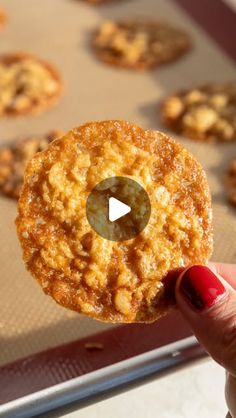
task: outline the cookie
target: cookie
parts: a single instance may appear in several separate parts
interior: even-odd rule
[[[166,23],[157,22],[146,20],[125,20],[117,22],[113,21],[108,21],[102,24],[96,31],[93,36],[92,45],[98,59],[106,63],[120,67],[143,70],[157,67],[162,64],[168,63],[177,60],[189,50],[191,46],[190,38],[184,31],[177,29]]]
[[[16,222],[18,235],[23,251],[23,257],[28,269],[41,285],[45,293],[52,296],[60,305],[99,320],[110,322],[151,322],[168,312],[173,305],[165,286],[165,279],[170,271],[193,264],[205,264],[212,252],[211,199],[205,174],[200,164],[182,146],[160,132],[146,130],[124,121],[104,121],[88,123],[72,130],[66,135],[50,144],[47,150],[37,154],[28,164],[18,208],[19,212]],[[110,241],[97,234],[91,227],[86,217],[86,201],[91,191],[100,181],[113,176],[119,176],[131,178],[143,186],[148,194],[151,204],[151,215],[148,224],[142,232],[133,239],[119,242]]]
[[[175,132],[179,134],[199,141],[220,142],[230,142],[236,140],[236,83],[231,83],[219,84],[211,83],[203,86],[181,91],[176,94],[169,97],[163,102],[161,113],[164,124],[169,127]]]
[[[227,189],[228,200],[232,205],[236,207],[236,157],[231,163],[226,173],[225,179],[226,191]]]
[[[14,53],[0,56],[0,116],[14,116],[31,114],[45,110],[57,102],[62,90],[62,83],[59,75],[55,68],[46,62],[32,55],[25,53]]]
[[[18,141],[10,145],[0,149],[0,192],[12,198],[17,199],[19,198],[20,193],[23,181],[23,177],[25,168],[28,162],[35,154],[37,152],[44,150],[52,140],[62,135],[62,132],[58,130],[55,130],[44,136],[40,137],[29,137]]]

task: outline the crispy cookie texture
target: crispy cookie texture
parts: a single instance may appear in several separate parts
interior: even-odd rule
[[[36,152],[40,152],[46,148],[50,142],[64,134],[59,130],[53,130],[45,135],[39,136],[32,136],[18,140],[7,146],[0,148],[0,192],[5,195],[14,199],[18,199],[19,197],[23,181],[24,171],[29,160],[34,156]]]
[[[228,201],[236,208],[236,157],[231,163],[226,173],[225,178],[225,184],[227,192],[228,197]]]
[[[48,108],[57,103],[62,91],[62,83],[60,75],[52,65],[28,53],[19,52],[15,53],[5,54],[0,56],[0,117],[7,116],[14,116],[38,113]]]
[[[218,142],[224,143],[229,142],[236,141],[236,83],[231,83],[217,84],[215,83],[181,91],[167,98],[162,105],[162,118],[165,125],[171,128],[174,132],[199,141]]]
[[[26,170],[23,189],[19,201],[19,212],[16,222],[18,235],[23,249],[23,257],[27,267],[40,284],[46,294],[50,295],[62,306],[102,321],[113,322],[151,322],[168,312],[174,303],[166,291],[165,279],[169,272],[175,269],[197,263],[205,264],[212,253],[212,223],[211,198],[205,174],[201,166],[186,149],[162,133],[143,129],[126,121],[104,121],[88,123],[72,130],[65,136],[52,142],[46,150],[37,154],[29,163]],[[149,222],[145,229],[134,239],[121,242],[115,242],[104,239],[91,229],[86,216],[86,202],[90,192],[98,182],[112,176],[130,177],[144,187],[149,196],[151,204],[151,214]]]
[[[113,21],[108,21],[102,24],[95,32],[93,36],[92,45],[96,55],[103,62],[120,67],[140,70],[151,69],[163,64],[177,60],[191,48],[191,44],[190,37],[184,31],[174,28],[170,24],[162,22],[157,22],[146,20],[137,19],[135,20],[126,20],[117,22]]]

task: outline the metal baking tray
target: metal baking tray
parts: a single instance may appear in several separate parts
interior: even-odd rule
[[[53,63],[61,71],[64,82],[64,95],[58,106],[41,115],[0,121],[0,135],[2,143],[9,142],[16,137],[31,134],[39,134],[55,128],[67,130],[89,120],[96,119],[126,119],[154,129],[163,129],[158,117],[158,104],[164,96],[180,88],[210,81],[235,80],[236,38],[236,16],[231,8],[221,0],[200,1],[190,0],[123,0],[97,7],[89,6],[79,0],[51,0],[47,2],[33,2],[29,0],[13,0],[1,0],[1,6],[8,13],[8,23],[0,35],[0,52],[21,50],[33,53]],[[58,306],[43,294],[36,283],[25,270],[15,232],[14,221],[16,213],[16,203],[0,196],[0,264],[1,268],[0,287],[0,417],[18,418],[38,416],[60,409],[61,413],[90,404],[185,366],[206,357],[206,354],[192,335],[188,325],[177,311],[151,325],[133,325],[115,326],[100,323],[70,312]],[[152,72],[140,73],[112,68],[96,61],[89,47],[90,32],[104,19],[126,17],[131,16],[145,16],[168,21],[187,30],[194,41],[193,51],[177,62]],[[227,205],[222,180],[223,173],[235,151],[235,144],[219,145],[201,144],[179,137],[177,138],[200,160],[207,172],[213,196],[214,212],[215,246],[214,259],[226,262],[236,262],[235,240],[236,222],[235,212]]]

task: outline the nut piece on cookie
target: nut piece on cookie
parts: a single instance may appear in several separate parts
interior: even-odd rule
[[[106,63],[120,67],[132,69],[149,69],[157,67],[162,64],[168,63],[176,60],[186,53],[191,47],[190,37],[183,31],[175,28],[167,23],[157,22],[146,20],[126,20],[117,22],[113,21],[108,21],[102,24],[95,32],[93,36],[92,46],[98,59]]]
[[[161,111],[163,121],[165,125],[171,128],[174,132],[199,141],[220,142],[231,142],[236,140],[236,83],[226,83],[224,84],[211,84],[188,90],[184,90],[164,100]]]
[[[231,204],[236,207],[236,157],[231,163],[226,173],[225,178],[225,183],[227,191],[228,199]]]
[[[18,235],[23,251],[23,257],[28,269],[41,285],[44,292],[52,297],[63,306],[96,319],[108,322],[152,322],[169,311],[174,303],[165,286],[165,279],[170,271],[193,264],[206,264],[212,252],[212,217],[210,192],[204,171],[201,166],[184,147],[160,132],[143,129],[133,124],[123,121],[109,121],[91,122],[72,130],[64,136],[52,142],[45,151],[36,154],[27,166],[18,208],[19,212],[16,222]],[[148,224],[135,238],[121,241],[113,241],[104,238],[93,230],[86,216],[86,203],[91,192],[99,182],[114,176],[126,177],[138,182],[147,192],[151,205],[151,212]],[[130,189],[124,187],[121,192],[130,194]],[[119,228],[118,223],[114,222],[112,227]],[[134,198],[131,215],[136,203]],[[114,192],[112,183],[110,189]]]
[[[62,88],[62,82],[56,69],[46,62],[32,55],[25,53],[13,53],[0,56],[0,117],[5,116],[14,116],[31,114],[43,111],[50,107],[58,101]]]
[[[34,136],[21,139],[14,143],[9,146],[5,146],[4,148],[0,148],[0,192],[14,199],[18,199],[19,197],[23,181],[23,177],[25,168],[28,162],[36,153],[45,149],[51,141],[62,136],[63,132],[59,130],[55,130],[43,136],[39,137],[34,137]]]

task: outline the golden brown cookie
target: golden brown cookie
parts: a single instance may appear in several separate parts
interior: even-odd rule
[[[24,184],[19,202],[19,212],[16,222],[18,235],[23,249],[23,257],[27,267],[40,284],[46,294],[51,295],[60,305],[100,320],[110,322],[151,322],[167,312],[174,303],[167,296],[164,280],[169,272],[183,266],[206,263],[212,252],[211,198],[205,174],[200,164],[182,146],[160,132],[146,130],[124,121],[105,121],[88,123],[71,131],[66,135],[50,144],[47,150],[37,154],[28,164],[25,175]],[[119,176],[131,178],[143,186],[148,194],[151,204],[151,215],[148,225],[135,239],[119,242],[110,241],[103,238],[92,229],[86,217],[86,202],[91,191],[100,181],[113,176]]]
[[[193,139],[201,141],[220,142],[230,142],[236,140],[236,83],[217,84],[214,83],[187,90],[183,90],[174,95],[167,98],[164,102],[162,108],[162,116],[163,122],[175,132]]]
[[[10,116],[25,115],[43,111],[57,102],[62,90],[62,83],[59,75],[55,68],[46,62],[32,55],[25,53],[13,53],[0,56],[0,116]]]
[[[46,135],[39,137],[29,137],[20,140],[10,145],[0,149],[0,192],[14,199],[18,199],[22,185],[23,181],[23,177],[25,168],[28,162],[35,154],[35,153],[43,150],[47,147],[50,142],[59,137],[63,134],[60,130],[54,130]]]
[[[98,58],[103,62],[117,66],[133,69],[150,69],[176,60],[186,53],[190,49],[191,45],[189,36],[181,30],[174,28],[170,24],[145,20],[125,20],[120,22],[108,21],[102,24],[94,33],[92,42],[93,48]]]
[[[231,163],[226,173],[225,179],[225,183],[228,197],[229,202],[234,206],[236,207],[236,157]]]

